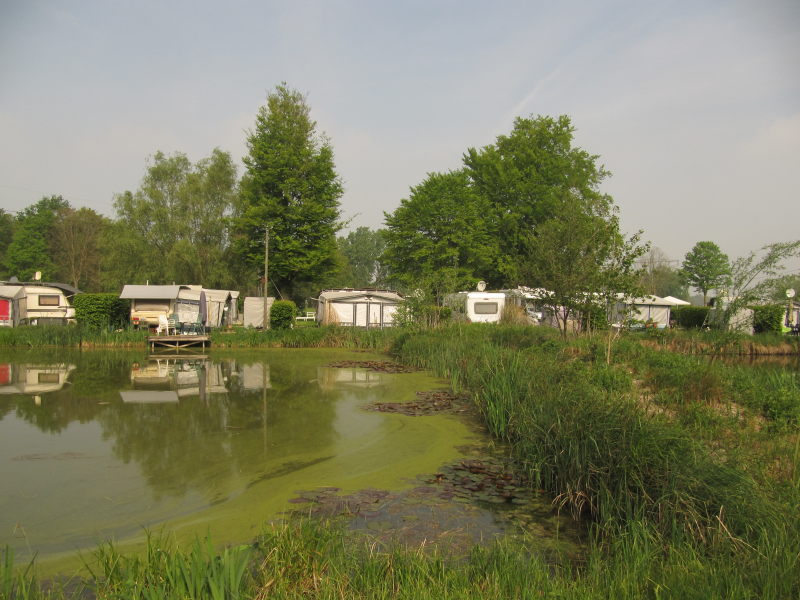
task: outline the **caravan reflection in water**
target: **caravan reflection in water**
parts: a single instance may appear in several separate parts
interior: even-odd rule
[[[0,394],[25,394],[38,395],[59,390],[66,385],[69,374],[75,369],[74,365],[63,364],[51,365],[37,365],[2,363],[0,367]]]
[[[143,403],[176,402],[183,397],[199,397],[204,400],[207,394],[227,394],[228,390],[225,386],[225,377],[222,370],[222,363],[211,363],[204,356],[191,358],[177,357],[156,357],[141,365],[137,363],[131,369],[131,380],[134,389],[119,391],[124,403]]]
[[[57,560],[59,553],[91,548],[105,539],[136,542],[147,531],[164,527],[187,539],[210,533],[218,543],[248,543],[264,523],[287,509],[298,491],[330,485],[347,491],[368,488],[399,489],[420,473],[434,472],[444,463],[455,460],[471,435],[466,425],[440,415],[417,419],[362,409],[377,402],[398,402],[414,398],[414,391],[434,389],[441,382],[423,373],[393,374],[327,367],[332,363],[383,360],[382,356],[337,350],[268,350],[216,359],[211,356],[152,356],[146,359],[123,353],[85,351],[75,355],[74,365],[29,365],[7,362],[0,369],[0,547],[9,546],[19,561]],[[31,401],[30,393],[41,393],[41,405]]]

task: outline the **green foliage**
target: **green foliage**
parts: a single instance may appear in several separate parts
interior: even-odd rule
[[[405,297],[403,301],[399,304],[394,316],[395,325],[402,328],[410,328],[425,329],[438,326],[452,317],[452,311],[449,307],[436,305],[436,300],[432,293],[420,288]]]
[[[116,195],[114,205],[120,220],[104,240],[105,258],[104,265],[106,286],[119,288],[124,284],[155,282],[199,283],[210,288],[226,288],[234,283],[232,263],[229,256],[229,239],[228,218],[231,214],[236,190],[236,169],[230,154],[214,148],[210,157],[202,159],[193,165],[183,153],[167,156],[159,151],[154,154],[139,188],[135,194],[129,191]]]
[[[187,551],[165,536],[155,537],[148,534],[146,549],[142,554],[122,555],[111,542],[97,549],[93,562],[86,564],[99,590],[98,598],[135,598],[160,599],[164,598],[227,599],[243,599],[249,582],[248,570],[252,551],[251,546],[239,546],[217,551],[209,539],[195,541]]]
[[[4,327],[0,328],[0,347],[5,346],[19,348],[65,347],[145,347],[147,342],[147,331],[127,329],[120,331],[107,329],[87,328],[80,326],[40,325],[36,326]]]
[[[372,230],[367,227],[359,227],[354,231],[349,232],[347,236],[342,236],[337,239],[338,248],[346,263],[342,280],[332,287],[348,287],[356,289],[370,287],[379,287],[384,285],[385,275],[385,270],[380,260],[386,244],[385,230]]]
[[[679,306],[671,308],[671,316],[676,322],[679,327],[686,328],[700,328],[707,322],[710,309],[710,307],[704,306],[700,307],[696,306]]]
[[[596,312],[598,304],[603,310],[616,304],[619,292],[633,298],[638,295],[640,275],[635,269],[635,261],[648,250],[648,244],[640,245],[640,233],[625,240],[619,229],[619,223],[615,211],[604,202],[594,206],[583,206],[573,203],[542,223],[528,236],[523,262],[520,269],[532,286],[545,289],[539,302],[556,315],[563,335],[567,333],[570,320],[580,314]]]
[[[491,432],[511,444],[515,457],[525,467],[535,485],[551,492],[560,508],[590,517],[609,531],[620,531],[639,518],[672,539],[702,538],[715,526],[719,512],[724,508],[728,528],[743,535],[769,515],[768,502],[750,478],[731,466],[718,463],[690,434],[665,421],[645,418],[639,406],[631,400],[632,379],[595,360],[566,362],[560,353],[510,349],[494,342],[478,325],[445,328],[399,339],[394,350],[402,359],[451,377],[454,389],[471,393]]]
[[[339,200],[344,190],[335,169],[332,149],[327,139],[316,134],[316,123],[310,119],[310,110],[303,95],[280,84],[267,98],[267,105],[260,108],[256,117],[255,128],[248,137],[249,154],[244,159],[246,170],[240,186],[241,192],[234,221],[236,234],[236,252],[245,262],[253,281],[263,273],[265,249],[265,229],[269,228],[270,242],[269,280],[282,292],[282,296],[302,300],[295,288],[305,283],[321,281],[335,270],[336,264],[336,233],[341,225]]]
[[[386,249],[382,259],[389,271],[391,280],[401,288],[412,289],[418,287],[421,279],[426,280],[439,299],[446,293],[473,287],[478,280],[490,277],[498,252],[497,240],[491,229],[490,206],[487,201],[476,193],[466,172],[462,170],[445,173],[432,173],[419,185],[411,189],[411,193],[392,214],[385,213],[386,231]]]
[[[71,302],[75,309],[77,322],[88,328],[117,328],[126,326],[129,322],[130,310],[130,301],[119,298],[117,294],[105,293],[87,294],[77,294]]]
[[[91,292],[101,290],[101,273],[102,251],[101,242],[104,230],[108,227],[109,221],[90,208],[83,207],[77,210],[67,208],[60,211],[54,224],[51,243],[58,273],[58,280],[66,282],[76,288]]]
[[[53,260],[53,254],[50,241],[55,223],[60,212],[69,208],[69,203],[60,196],[43,197],[39,202],[26,208],[17,215],[12,238],[6,249],[5,258],[5,270],[10,275],[16,276],[22,281],[32,281],[35,272],[41,271],[43,281],[51,281],[56,278],[57,270]]]
[[[779,242],[766,245],[757,252],[752,252],[747,256],[736,259],[732,265],[730,283],[731,288],[729,294],[732,299],[719,310],[715,310],[715,324],[718,328],[727,329],[735,319],[740,310],[750,305],[764,301],[774,292],[776,281],[782,280],[785,262],[800,255],[800,240],[789,242]]]
[[[285,300],[277,300],[272,305],[270,309],[270,327],[277,330],[286,329],[291,328],[294,322],[294,318],[297,313],[297,308],[294,302]]]
[[[492,223],[490,228],[499,246],[499,256],[494,262],[496,269],[480,277],[495,285],[513,287],[519,283],[519,257],[525,253],[527,236],[540,224],[554,215],[561,213],[565,207],[610,204],[610,198],[599,191],[599,187],[609,174],[603,167],[597,164],[598,157],[573,146],[574,128],[568,116],[554,117],[516,118],[511,134],[498,136],[495,142],[478,150],[471,148],[464,154],[464,163],[477,195],[489,204]]]
[[[681,277],[685,283],[699,290],[703,293],[704,306],[707,304],[708,290],[717,289],[727,285],[730,281],[731,270],[728,258],[713,241],[702,241],[696,243],[694,247],[687,253],[681,267]]]
[[[796,274],[787,274],[774,278],[771,284],[771,289],[768,293],[767,299],[778,303],[787,301],[786,291],[789,289],[794,289],[796,293],[800,293],[800,275]]]
[[[581,326],[583,331],[605,331],[610,328],[610,324],[606,307],[601,304],[589,303],[581,307]]]
[[[773,304],[771,305],[758,305],[750,307],[753,311],[753,325],[755,333],[781,333],[786,309],[785,304]]]

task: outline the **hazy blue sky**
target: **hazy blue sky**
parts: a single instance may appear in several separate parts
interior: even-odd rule
[[[61,194],[75,206],[88,206],[113,217],[113,194],[137,189],[150,154],[180,151],[197,161],[219,146],[239,159],[246,153],[245,135],[268,91],[282,81],[306,94],[319,128],[329,136],[346,190],[341,205],[354,226],[376,227],[429,172],[457,168],[466,148],[484,146],[511,129],[514,116],[568,114],[574,120],[577,145],[595,154],[614,175],[605,186],[620,207],[623,226],[630,232],[637,229],[673,259],[681,259],[696,241],[711,239],[734,257],[767,243],[800,238],[800,3],[796,0],[653,2],[642,0],[608,2],[366,1],[273,2],[0,0],[0,207],[15,212],[45,195]]]

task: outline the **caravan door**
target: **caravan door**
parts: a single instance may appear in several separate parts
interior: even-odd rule
[[[10,300],[6,299],[0,299],[0,326],[11,326],[12,324],[10,318]]]

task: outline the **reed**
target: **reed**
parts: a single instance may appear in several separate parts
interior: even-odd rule
[[[451,377],[455,388],[471,393],[492,434],[511,444],[513,454],[537,486],[550,492],[559,506],[578,516],[588,516],[610,533],[641,517],[667,536],[689,535],[705,541],[720,527],[718,515],[725,513],[725,526],[744,535],[756,520],[774,518],[769,502],[746,475],[735,467],[715,462],[705,447],[670,421],[647,416],[635,400],[631,378],[620,368],[586,360],[564,348],[542,349],[548,338],[526,339],[534,344],[516,343],[523,352],[498,345],[494,340],[504,334],[482,328],[466,329],[462,327],[399,339],[394,351],[402,359]]]
[[[212,347],[233,348],[282,347],[309,348],[317,347],[370,349],[381,351],[387,350],[396,336],[400,335],[400,331],[395,329],[356,329],[349,327],[330,326],[318,327],[304,326],[291,329],[279,330],[260,330],[249,328],[237,328],[230,332],[215,331],[211,333]]]
[[[195,600],[230,598],[302,599],[307,598],[404,599],[456,599],[559,598],[579,600],[665,598],[779,599],[797,597],[799,587],[796,562],[797,530],[788,531],[758,548],[741,545],[734,561],[728,546],[709,553],[688,542],[667,543],[656,531],[640,522],[632,523],[624,535],[592,547],[580,565],[550,561],[530,550],[525,538],[476,547],[466,556],[448,557],[432,549],[396,547],[381,552],[362,538],[351,538],[340,523],[302,519],[268,527],[252,545],[213,551],[209,540],[198,541],[185,550],[160,537],[151,537],[141,557],[124,556],[108,545],[91,557],[90,569],[83,579],[40,586],[31,571],[13,575],[15,586],[7,598],[143,598],[191,598]]]
[[[96,329],[73,325],[65,326],[23,326],[11,328],[0,328],[0,347],[27,348],[58,347],[142,347],[146,344],[147,332],[130,329],[119,330],[105,329]]]

